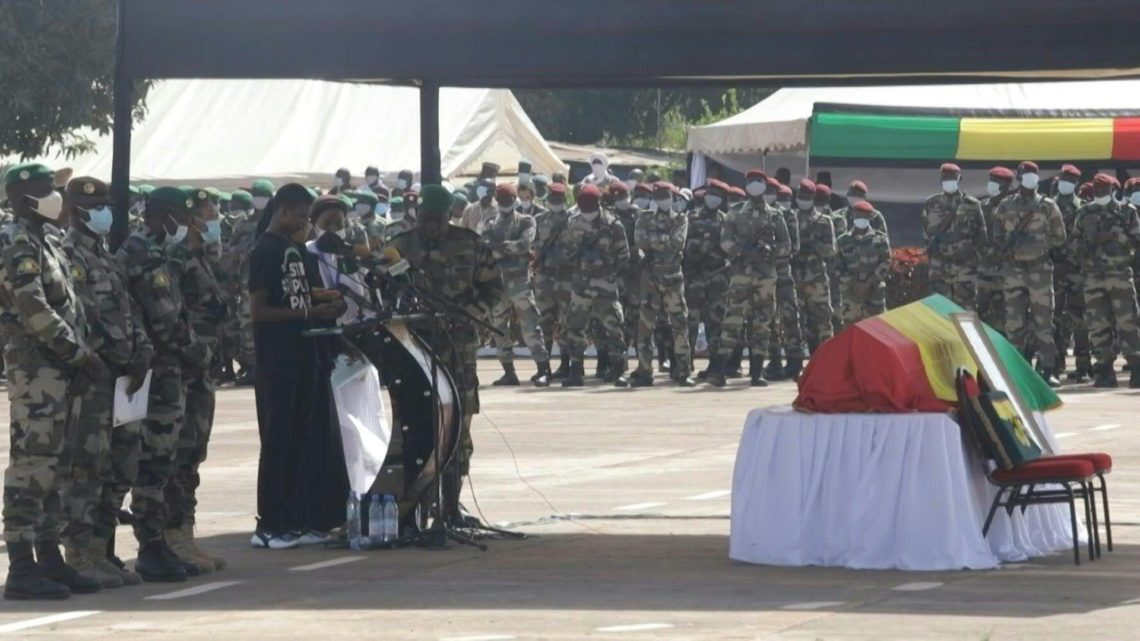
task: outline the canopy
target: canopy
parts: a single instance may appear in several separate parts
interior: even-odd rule
[[[370,165],[390,175],[404,169],[418,170],[421,164],[419,90],[407,87],[309,80],[164,80],[148,93],[146,119],[135,127],[132,139],[131,179],[135,181],[207,183],[221,187],[247,185],[251,179],[262,177],[326,184],[338,168],[347,167],[357,177]],[[519,159],[530,159],[537,172],[551,173],[566,170],[509,90],[450,88],[440,90],[440,144],[444,177],[476,172],[482,160],[498,163],[507,174],[516,170]],[[112,137],[94,135],[95,151],[70,159],[57,157],[44,160],[52,167],[72,166],[76,175],[92,175],[106,180],[111,177]],[[11,164],[16,159],[5,159],[0,164]]]
[[[976,376],[978,368],[950,319],[950,315],[964,310],[943,296],[934,295],[855,324],[819,347],[801,377],[795,408],[821,413],[945,411],[956,402],[955,373],[959,367],[966,367]],[[1033,369],[1016,348],[997,331],[987,327],[988,336],[1011,378],[1029,408],[1035,411],[1053,409],[1061,404],[1059,397]]]

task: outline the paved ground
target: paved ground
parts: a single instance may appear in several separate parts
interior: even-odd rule
[[[561,512],[605,517],[574,522],[546,521],[520,527],[533,538],[520,542],[492,541],[488,553],[457,547],[442,551],[355,552],[327,550],[262,551],[249,549],[258,447],[251,390],[221,391],[217,427],[203,478],[201,530],[210,548],[228,558],[230,569],[183,584],[127,588],[52,604],[0,603],[0,634],[27,639],[323,639],[619,639],[1134,639],[1140,615],[1140,426],[1131,420],[1140,409],[1140,395],[1129,391],[1097,392],[1084,388],[1065,394],[1068,406],[1049,417],[1066,448],[1105,449],[1115,455],[1118,469],[1111,477],[1117,551],[1078,569],[1066,553],[989,572],[916,573],[774,568],[738,564],[727,560],[728,491],[740,428],[748,409],[791,401],[795,391],[790,383],[753,391],[738,381],[729,390],[657,388],[642,390],[484,390],[485,413],[475,422],[476,456],[473,471],[477,501],[490,521],[532,522]],[[484,381],[497,376],[494,361],[483,361]],[[119,546],[124,559],[134,556],[127,541]]]

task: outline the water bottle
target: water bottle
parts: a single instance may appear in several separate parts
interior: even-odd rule
[[[380,547],[386,540],[385,510],[380,494],[369,494],[369,501],[368,524],[368,541],[371,547]]]
[[[354,550],[361,550],[361,507],[359,497],[355,492],[350,491],[347,502],[346,513],[347,536],[349,547]]]
[[[390,542],[395,541],[399,538],[399,511],[395,496],[391,494],[385,494],[383,501],[383,510],[384,536],[385,540]]]

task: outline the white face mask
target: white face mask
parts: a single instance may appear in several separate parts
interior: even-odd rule
[[[521,207],[525,210],[530,210],[533,205],[533,199],[520,199],[519,203]]]
[[[623,200],[618,200],[614,203],[616,208],[621,211],[625,211],[629,210],[631,204],[628,199],[621,199]]]
[[[855,218],[853,221],[853,225],[856,229],[861,230],[865,230],[870,228],[871,224],[869,218]]]
[[[723,205],[723,200],[721,197],[713,195],[705,195],[705,203],[708,208],[715,210],[719,208],[722,203]]]
[[[655,200],[655,204],[659,212],[660,211],[669,211],[672,209],[673,203],[672,199],[661,199],[659,200]]]
[[[997,182],[991,180],[987,184],[987,194],[992,197],[998,196],[1001,192],[1001,185]]]
[[[943,192],[947,194],[954,194],[958,192],[959,188],[959,180],[943,180],[941,184]]]
[[[1132,193],[1129,198],[1131,203],[1136,206],[1140,206],[1140,191]]]
[[[1093,202],[1098,205],[1102,206],[1106,206],[1111,202],[1112,198],[1111,194],[1102,196],[1094,197]]]
[[[1036,189],[1039,183],[1039,175],[1032,173],[1026,173],[1021,176],[1020,181],[1022,187],[1032,190]]]
[[[353,213],[357,217],[363,217],[368,215],[373,211],[373,207],[367,204],[358,204],[354,206]]]
[[[797,201],[798,207],[800,211],[805,212],[809,211],[813,209],[813,201],[808,201],[801,200]]]
[[[407,189],[408,183],[406,179],[398,178],[396,182],[398,188],[402,190]]]
[[[188,233],[188,227],[184,225],[178,225],[175,234],[167,234],[166,241],[169,246],[176,246],[183,242]]]
[[[509,205],[499,205],[498,208],[499,213],[505,215],[514,212],[515,208],[514,203]]]
[[[790,200],[781,200],[777,199],[777,204],[782,207],[790,209],[792,204]]]
[[[37,198],[30,196],[27,197],[36,202],[32,208],[36,213],[45,218],[51,220],[57,220],[61,214],[63,205],[63,200],[61,195],[57,192],[53,190],[50,194],[42,198]]]
[[[763,195],[766,190],[766,183],[761,181],[753,181],[746,184],[745,191],[749,196],[756,197]]]
[[[651,202],[649,198],[642,197],[634,200],[635,206],[640,209],[648,209]]]
[[[259,211],[265,209],[270,199],[269,197],[259,196],[255,196],[251,199],[253,200],[254,208]]]
[[[766,203],[770,205],[776,202],[778,194],[773,193],[765,193],[763,198]]]
[[[531,178],[531,174],[527,173],[518,173],[518,179],[520,183],[530,182]]]
[[[599,214],[598,210],[593,212],[580,212],[581,216],[587,221],[591,222],[597,218]]]
[[[1059,194],[1064,195],[1070,195],[1074,193],[1076,188],[1076,184],[1072,182],[1063,180],[1058,182],[1057,188]]]
[[[606,166],[601,163],[591,163],[591,167],[592,173],[595,179],[600,180],[604,178],[607,173]]]

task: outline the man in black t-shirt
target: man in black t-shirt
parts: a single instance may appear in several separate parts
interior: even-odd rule
[[[329,383],[321,379],[316,342],[301,335],[311,321],[335,320],[346,308],[338,292],[314,288],[306,267],[305,248],[293,240],[307,229],[313,196],[305,187],[294,183],[279,188],[265,215],[272,216],[265,232],[258,238],[250,258],[249,290],[254,331],[255,361],[255,391],[261,446],[258,477],[258,525],[250,543],[257,548],[283,549],[327,540],[327,531],[343,522],[343,500],[347,490],[347,478],[340,452],[333,451],[336,460],[330,460],[328,444],[333,440],[339,443],[328,394],[319,393],[318,387]]]

